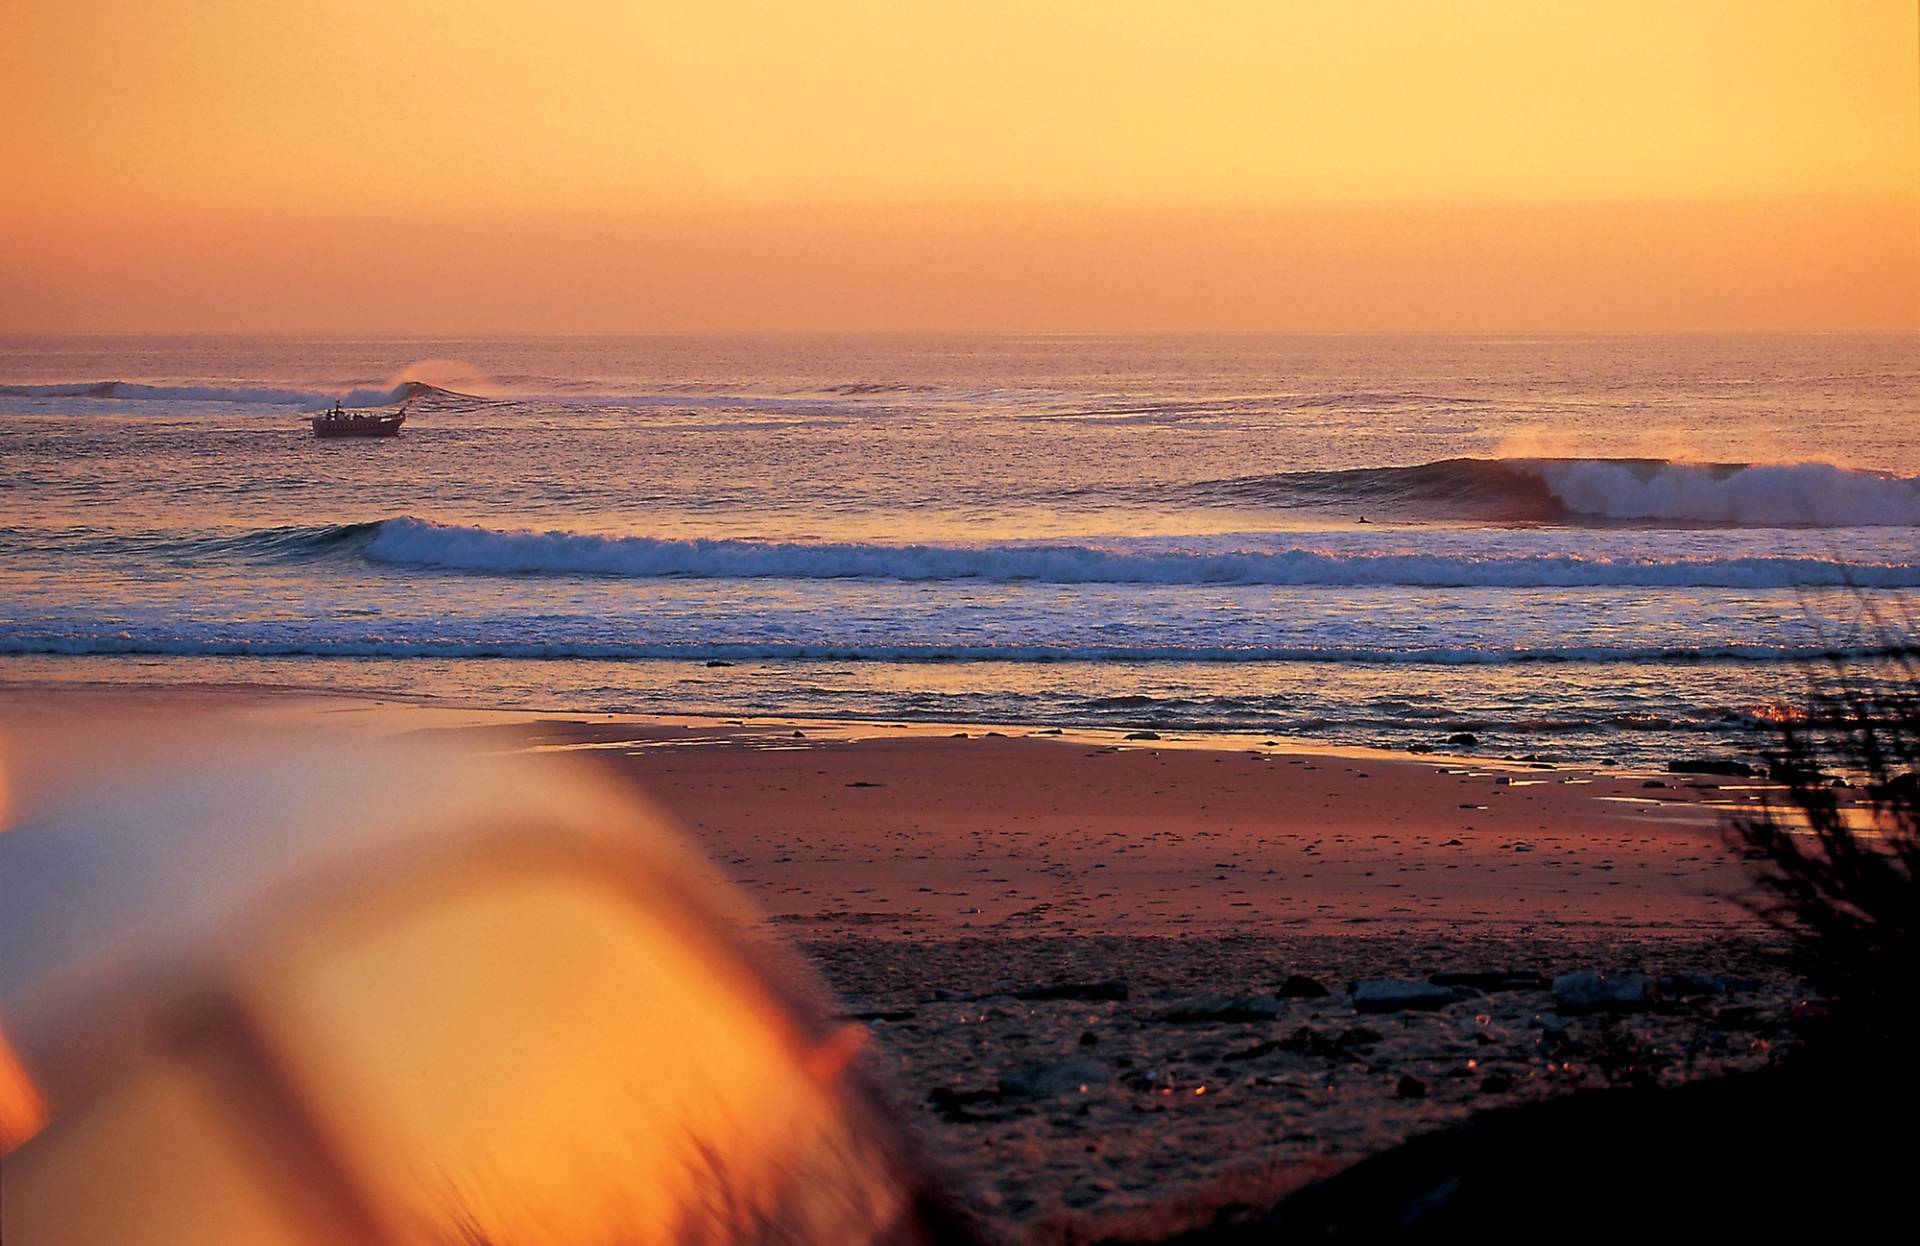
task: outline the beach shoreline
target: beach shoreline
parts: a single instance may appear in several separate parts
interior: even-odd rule
[[[1764,780],[1561,764],[1520,757],[1387,751],[1285,739],[1081,728],[580,714],[505,710],[250,687],[0,684],[0,713],[172,712],[184,707],[373,733],[422,730],[459,734],[489,748],[580,754],[637,787],[759,902],[774,923],[814,930],[856,925],[869,935],[973,934],[1016,925],[1034,932],[1087,935],[1161,929],[1312,929],[1367,925],[1522,932],[1632,923],[1638,930],[1698,934],[1754,927],[1738,900],[1746,879],[1717,839],[1723,820],[1778,789]]]

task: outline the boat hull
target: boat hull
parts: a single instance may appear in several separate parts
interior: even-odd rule
[[[388,416],[334,418],[315,416],[311,422],[314,434],[321,438],[365,438],[398,436],[406,416],[402,413]]]

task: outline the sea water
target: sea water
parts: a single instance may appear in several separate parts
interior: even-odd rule
[[[1471,730],[1489,750],[1596,760],[1753,746],[1832,654],[1870,676],[1913,637],[1920,576],[1920,336],[1426,336],[1222,337],[0,338],[0,680],[267,683],[541,709],[1184,729],[1406,745]],[[404,434],[394,440],[316,440],[306,419],[336,401],[372,410],[412,399]]]

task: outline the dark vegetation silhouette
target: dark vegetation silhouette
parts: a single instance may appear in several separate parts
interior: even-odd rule
[[[1727,838],[1753,867],[1759,890],[1749,903],[1789,938],[1802,971],[1827,998],[1810,1011],[1832,1013],[1810,1038],[1819,1057],[1823,1048],[1844,1048],[1849,1058],[1911,1037],[1920,977],[1920,647],[1892,645],[1885,669],[1864,669],[1839,658],[1813,680],[1804,710],[1781,715],[1766,761],[1769,776],[1785,786],[1782,800],[1732,822]]]

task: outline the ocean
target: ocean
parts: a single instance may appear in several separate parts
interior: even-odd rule
[[[1488,752],[1625,763],[1754,746],[1833,652],[1871,678],[1920,615],[1920,336],[1440,336],[770,336],[452,339],[0,337],[0,680],[266,684],[530,709],[1183,730],[1405,746],[1472,731]],[[391,441],[316,440],[305,421],[332,403],[387,408],[412,398],[404,433]]]

